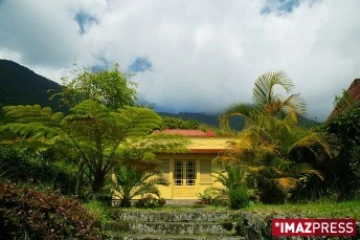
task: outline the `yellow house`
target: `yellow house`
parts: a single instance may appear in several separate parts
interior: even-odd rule
[[[189,147],[189,152],[185,154],[159,154],[158,157],[161,162],[160,169],[164,174],[165,178],[170,182],[169,186],[159,186],[161,197],[168,199],[199,199],[199,193],[203,193],[205,189],[217,185],[213,176],[212,177],[212,172],[221,170],[221,166],[215,159],[220,153],[226,149],[227,143],[232,138],[216,136],[213,132],[205,132],[198,130],[190,130],[172,129],[170,130],[166,130],[160,133],[167,134],[178,134],[186,136],[190,139],[191,143]],[[154,134],[161,132],[157,131]]]

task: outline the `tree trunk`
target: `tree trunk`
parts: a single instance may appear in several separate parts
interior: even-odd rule
[[[105,183],[105,175],[101,170],[100,172],[96,172],[94,175],[94,180],[92,186],[92,191],[94,194],[98,194],[101,193]]]
[[[76,180],[75,191],[74,191],[77,196],[79,195],[80,187],[83,177],[84,169],[84,161],[81,157],[80,159],[79,164],[79,174],[77,176]]]

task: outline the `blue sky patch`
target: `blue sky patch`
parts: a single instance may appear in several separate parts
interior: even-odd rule
[[[261,9],[260,13],[263,14],[269,14],[274,12],[277,13],[290,13],[292,12],[300,5],[301,1],[302,0],[267,0],[264,7]]]
[[[143,57],[137,57],[132,63],[129,67],[129,70],[136,73],[139,72],[144,72],[152,69],[152,65],[151,61],[147,58]]]
[[[98,21],[96,17],[89,14],[83,11],[79,11],[75,16],[74,18],[77,23],[78,23],[80,30],[81,34],[83,34],[90,28],[92,24],[97,23]]]

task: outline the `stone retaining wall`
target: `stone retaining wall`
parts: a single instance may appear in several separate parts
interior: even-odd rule
[[[271,222],[273,218],[304,218],[300,216],[288,215],[264,214],[242,211],[204,211],[194,209],[194,211],[178,212],[144,211],[126,211],[121,210],[114,213],[115,222],[109,223],[109,228],[116,229],[117,227],[120,232],[129,232],[139,234],[153,234],[157,236],[162,235],[167,239],[165,236],[171,234],[185,237],[189,235],[197,235],[200,237],[195,239],[210,239],[215,236],[222,236],[225,238],[231,236],[253,240],[260,240],[273,239],[271,235]],[[357,233],[359,235],[355,238],[340,238],[343,239],[360,239],[360,222],[357,222]],[[309,237],[308,239],[330,239],[325,237]],[[276,238],[279,239],[305,239],[300,237],[292,237],[290,238]],[[186,239],[181,237],[172,239]]]

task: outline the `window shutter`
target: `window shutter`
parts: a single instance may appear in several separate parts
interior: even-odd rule
[[[211,172],[211,159],[201,159],[200,162],[200,183],[212,183]]]

